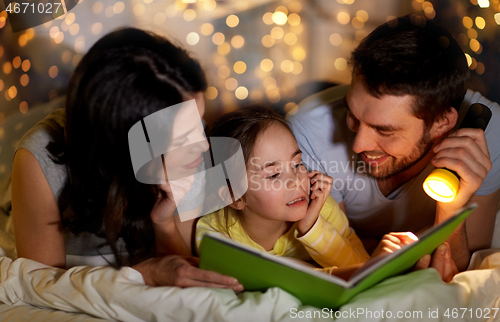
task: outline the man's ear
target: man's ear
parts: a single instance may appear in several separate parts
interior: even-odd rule
[[[431,138],[434,139],[439,139],[444,137],[453,129],[457,122],[458,117],[458,113],[455,108],[451,108],[450,111],[445,112],[442,116],[438,117],[434,122],[430,130]]]
[[[230,206],[232,208],[238,210],[242,210],[244,209],[246,205],[243,199],[241,198],[240,198],[233,202],[228,188],[226,187],[220,187],[218,193],[220,197],[225,203],[225,204]]]

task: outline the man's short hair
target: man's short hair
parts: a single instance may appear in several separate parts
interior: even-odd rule
[[[452,36],[448,30],[421,16],[413,14],[392,20],[380,26],[370,33],[353,52],[351,58],[353,69],[353,76],[359,77],[370,94],[376,97],[387,94],[399,96],[408,94],[415,97],[414,110],[415,116],[424,120],[426,129],[430,128],[435,120],[449,111],[452,107],[458,110],[466,93],[469,75],[469,71],[466,58],[458,43]]]

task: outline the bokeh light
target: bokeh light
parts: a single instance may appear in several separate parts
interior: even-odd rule
[[[226,18],[226,22],[227,26],[231,27],[232,28],[236,27],[239,23],[239,19],[238,16],[234,15],[230,15]]]

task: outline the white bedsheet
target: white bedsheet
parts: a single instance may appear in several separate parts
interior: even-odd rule
[[[109,267],[76,267],[67,271],[43,265],[34,261],[23,259],[12,260],[3,256],[0,260],[0,301],[6,304],[0,306],[0,321],[94,321],[98,318],[125,321],[206,321],[315,321],[328,314],[320,308],[302,307],[296,298],[278,288],[273,288],[264,293],[252,292],[235,293],[229,290],[201,288],[149,287],[141,284],[139,273],[129,268],[117,271]],[[427,321],[429,313],[438,310],[439,318],[431,321],[450,321],[444,315],[447,309],[473,308],[472,319],[468,314],[457,321],[477,321],[476,310],[498,308],[500,304],[500,253],[496,253],[487,258],[488,264],[498,268],[469,271],[457,275],[451,284],[443,284],[436,271],[431,269],[412,273],[387,280],[359,295],[342,307],[337,315],[345,314],[337,321]],[[396,318],[397,312],[422,312],[413,319]],[[387,316],[389,310],[394,318],[372,318],[381,315],[382,309]],[[500,314],[488,321],[500,321]],[[352,314],[362,309],[365,313],[357,315]],[[32,306],[44,308],[38,310]]]

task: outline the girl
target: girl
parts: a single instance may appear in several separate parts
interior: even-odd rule
[[[247,167],[248,190],[245,195],[223,209],[204,216],[196,224],[196,244],[198,248],[204,233],[217,232],[236,241],[272,254],[291,257],[305,261],[312,259],[322,266],[327,267],[326,271],[346,279],[369,258],[361,242],[349,225],[346,217],[330,194],[333,179],[317,171],[307,172],[301,161],[301,152],[287,122],[272,110],[260,107],[244,109],[225,115],[215,123],[210,132],[211,137],[232,137],[240,142]],[[451,257],[449,246],[446,243],[438,247],[432,258],[428,255],[423,256],[415,266],[415,269],[435,268],[445,282],[449,282],[458,271]],[[411,233],[391,233],[385,235],[372,255],[375,256],[390,253],[418,239]],[[227,200],[228,191],[220,189],[219,193],[222,200]]]
[[[12,210],[18,255],[52,266],[64,268],[72,266],[71,259],[84,258],[76,264],[90,264],[85,259],[92,255],[92,259],[104,257],[105,261],[92,262],[99,265],[113,263],[116,267],[130,265],[141,273],[147,285],[210,286],[243,290],[235,279],[195,268],[198,259],[165,254],[191,254],[174,221],[175,204],[172,191],[187,190],[170,183],[145,185],[136,180],[129,150],[128,133],[132,126],[149,115],[173,105],[190,100],[196,101],[195,113],[204,114],[203,93],[207,86],[204,73],[199,64],[182,49],[163,38],[137,29],[128,28],[111,33],[99,40],[82,59],[71,78],[68,93],[66,108],[54,112],[28,132],[19,143],[14,159],[12,182]],[[180,140],[185,146],[199,141],[202,133],[194,132],[184,137],[172,137],[171,145]],[[184,160],[197,160],[202,151],[209,147],[205,144],[202,149],[185,151]],[[182,166],[182,162],[171,159],[170,163]],[[185,117],[179,113],[171,117],[176,119]]]
[[[305,261],[314,260],[323,267],[342,266],[364,263],[369,257],[359,239],[349,225],[346,217],[329,193],[333,179],[317,171],[308,172],[301,161],[301,152],[287,123],[277,114],[266,108],[253,107],[224,115],[214,126],[210,132],[210,136],[223,137],[230,137],[238,140],[241,144],[247,169],[248,188],[246,194],[223,209],[211,214],[203,216],[197,223],[196,240],[198,247],[204,232],[216,231],[236,241],[276,255],[291,257]],[[226,199],[227,191],[220,189],[221,199]]]

